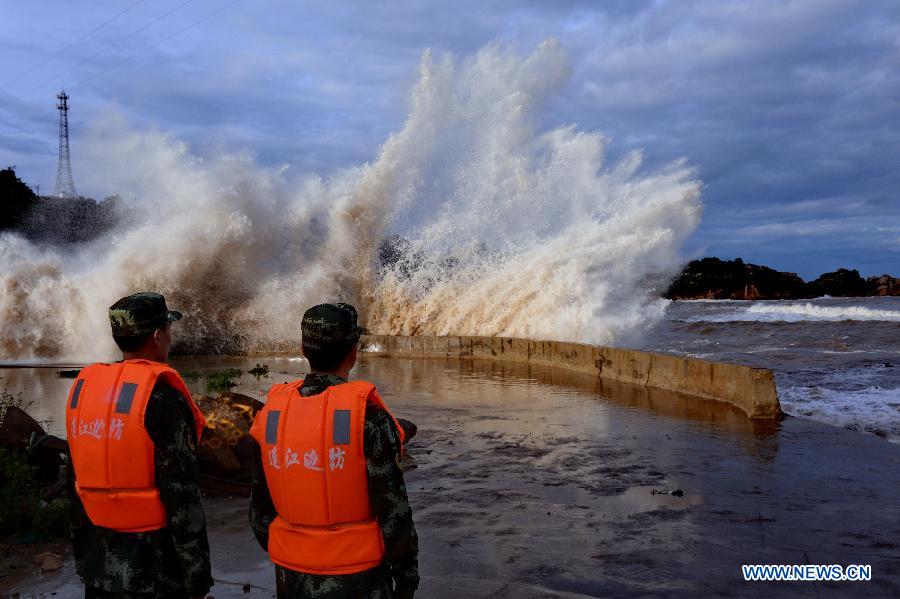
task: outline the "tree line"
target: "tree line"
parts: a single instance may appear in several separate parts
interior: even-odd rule
[[[113,227],[118,221],[121,209],[121,200],[116,196],[111,196],[99,202],[87,197],[63,198],[48,196],[38,196],[29,186],[19,179],[12,167],[0,170],[0,231],[8,230],[17,232],[34,241],[62,244],[89,241]]]
[[[770,299],[805,299],[825,296],[840,297],[854,297],[900,295],[900,280],[889,275],[884,275],[864,279],[857,270],[841,268],[833,272],[825,273],[814,280],[807,282],[794,273],[778,271],[768,267],[744,262],[741,258],[730,260],[709,257],[689,262],[664,295],[670,299],[732,299],[747,300]]]

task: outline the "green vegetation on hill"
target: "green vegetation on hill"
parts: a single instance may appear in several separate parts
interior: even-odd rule
[[[14,170],[10,167],[0,171],[0,230],[12,229],[21,226],[27,216],[37,203],[37,197],[29,187],[17,177]]]
[[[668,299],[733,299],[746,300],[769,299],[801,299],[825,296],[846,297],[900,295],[900,280],[888,275],[863,279],[857,270],[842,269],[829,273],[825,273],[813,281],[807,283],[795,273],[777,271],[768,267],[747,263],[738,258],[732,261],[710,257],[692,261],[686,266],[679,277],[673,281],[665,295]]]

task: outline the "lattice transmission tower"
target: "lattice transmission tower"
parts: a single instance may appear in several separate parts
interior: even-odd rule
[[[76,197],[71,169],[69,145],[68,124],[67,114],[68,110],[68,96],[63,89],[57,96],[58,100],[57,108],[60,110],[59,133],[59,145],[58,166],[55,193],[56,197]]]

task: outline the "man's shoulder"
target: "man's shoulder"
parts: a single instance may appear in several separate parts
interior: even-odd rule
[[[165,402],[186,403],[187,399],[184,396],[181,391],[177,389],[167,381],[160,379],[155,384],[151,392],[151,399],[158,401]]]
[[[364,434],[364,442],[366,455],[370,457],[381,455],[394,455],[400,452],[400,443],[394,420],[386,410],[381,406],[373,404],[367,404],[365,413]]]
[[[155,433],[169,428],[181,421],[192,422],[192,414],[186,397],[177,389],[167,382],[160,380],[154,386],[146,409],[144,421],[145,425],[152,438]]]
[[[393,432],[396,427],[394,420],[381,398],[374,384],[366,381],[360,381],[369,387],[365,405],[365,419],[367,426],[371,425],[388,430]]]
[[[365,420],[367,424],[371,422],[375,426],[389,425],[393,426],[393,420],[385,408],[380,405],[372,403],[367,403],[365,409]]]

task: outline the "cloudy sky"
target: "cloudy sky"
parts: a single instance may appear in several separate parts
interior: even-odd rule
[[[609,136],[611,158],[642,148],[649,169],[683,157],[697,168],[703,187],[704,221],[685,250],[692,256],[739,257],[810,277],[841,266],[859,269],[864,276],[890,272],[900,276],[900,2],[855,0],[735,1],[456,1],[328,2],[285,0],[119,0],[6,2],[0,32],[0,166],[14,165],[25,182],[51,192],[55,180],[57,144],[56,92],[63,83],[72,96],[71,125],[74,177],[79,193],[101,197],[117,190],[81,188],[78,175],[90,166],[79,159],[79,135],[113,109],[135,126],[162,130],[188,142],[199,155],[223,148],[251,153],[262,165],[289,164],[300,171],[324,174],[373,159],[388,135],[402,127],[422,50],[464,57],[491,43],[514,44],[525,55],[549,37],[558,40],[571,62],[571,78],[540,115],[542,128],[571,124]]]

